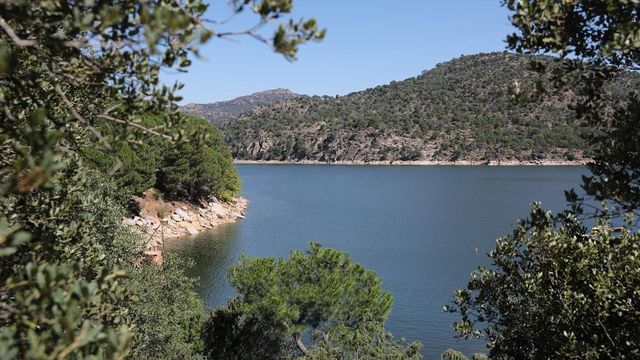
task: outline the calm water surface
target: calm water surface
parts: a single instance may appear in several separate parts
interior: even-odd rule
[[[469,353],[483,350],[483,346],[476,342],[456,340],[451,326],[457,316],[443,312],[443,306],[451,301],[454,290],[465,286],[471,272],[476,266],[487,263],[486,252],[493,248],[496,238],[509,233],[518,217],[527,216],[530,202],[537,200],[542,201],[545,208],[563,210],[563,190],[578,186],[582,174],[587,173],[584,167],[556,167],[370,166],[256,165],[242,165],[238,167],[243,183],[243,196],[250,200],[246,219],[170,245],[172,249],[193,259],[196,265],[189,273],[200,278],[199,294],[210,307],[221,306],[234,294],[227,281],[227,270],[242,253],[255,256],[287,256],[291,249],[305,249],[310,241],[318,241],[328,246],[345,250],[357,261],[376,271],[383,280],[383,287],[394,295],[394,305],[387,327],[396,336],[423,342],[425,359],[438,359],[441,351],[450,347]]]

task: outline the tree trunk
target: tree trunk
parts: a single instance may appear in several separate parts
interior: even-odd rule
[[[308,351],[301,339],[300,334],[295,334],[294,336],[296,344],[301,352],[304,354],[302,355],[309,356]]]

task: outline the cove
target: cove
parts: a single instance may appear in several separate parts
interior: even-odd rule
[[[200,278],[198,292],[209,307],[223,306],[234,293],[227,280],[227,270],[242,253],[253,256],[287,256],[291,249],[305,250],[310,241],[319,241],[324,245],[347,251],[354,260],[377,272],[383,281],[383,287],[394,295],[394,306],[387,327],[395,336],[424,342],[424,359],[436,359],[444,349],[451,347],[466,353],[485,350],[480,342],[456,340],[452,325],[458,318],[454,315],[443,312],[443,306],[451,301],[454,290],[465,286],[473,269],[488,263],[485,253],[494,248],[496,239],[510,232],[518,218],[526,216],[532,201],[541,201],[544,208],[556,211],[564,209],[563,191],[572,188],[578,190],[581,176],[589,171],[584,167],[576,166],[339,166],[315,165],[238,165],[243,184],[243,197],[250,200],[245,219],[233,224],[224,225],[195,237],[173,241],[167,245],[169,249],[192,258],[196,264],[188,273]]]

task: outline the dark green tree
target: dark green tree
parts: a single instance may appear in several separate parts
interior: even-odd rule
[[[168,196],[196,200],[214,195],[229,201],[240,189],[240,181],[235,168],[232,163],[231,155],[217,129],[206,121],[197,117],[187,116],[181,130],[191,134],[199,134],[204,135],[198,142],[177,144],[177,146],[163,146],[164,157],[158,167],[156,186]]]
[[[225,309],[219,310],[210,320],[209,328],[214,330],[205,341],[210,359],[224,357],[248,359],[264,353],[300,355],[312,358],[348,358],[356,353],[367,354],[377,358],[392,358],[397,359],[420,358],[420,343],[400,345],[384,331],[384,324],[391,309],[392,296],[381,289],[381,282],[374,272],[352,262],[349,256],[342,252],[312,243],[307,253],[292,251],[289,259],[258,258],[242,257],[230,271],[230,279],[238,294]],[[227,347],[224,342],[214,341],[225,337],[238,346],[233,348]],[[314,347],[307,348],[303,340],[305,336],[314,338]],[[253,335],[257,340],[247,341]]]
[[[633,90],[626,96],[614,97],[615,89],[607,87],[606,82],[625,70],[637,70],[640,44],[637,40],[639,3],[631,1],[510,1],[502,1],[513,12],[512,21],[518,31],[508,38],[509,47],[520,52],[550,52],[559,56],[556,66],[532,65],[554,83],[552,87],[515,88],[514,96],[530,98],[548,91],[561,91],[570,85],[578,94],[571,106],[577,116],[599,130],[589,141],[595,142],[593,161],[589,166],[594,175],[584,177],[583,187],[588,198],[579,198],[574,190],[566,192],[572,209],[555,217],[535,204],[528,219],[520,221],[512,235],[498,240],[496,249],[489,253],[492,264],[474,272],[467,288],[457,292],[451,311],[460,313],[462,319],[454,326],[461,337],[486,337],[491,359],[563,359],[567,358],[598,359],[607,358],[630,359],[640,357],[640,343],[637,336],[640,331],[640,285],[637,275],[640,271],[638,256],[640,243],[633,211],[638,209],[638,135],[638,96]],[[589,214],[592,223],[584,223],[586,201],[604,201],[602,207]],[[610,211],[607,202],[613,205]]]
[[[638,40],[640,4],[634,1],[576,0],[562,2],[552,1],[520,1],[508,0],[502,2],[513,12],[512,23],[518,31],[507,38],[510,48],[519,52],[530,53],[552,53],[559,57],[560,66],[551,68],[540,63],[534,64],[536,70],[552,80],[554,86],[545,88],[538,85],[531,92],[537,94],[547,91],[560,91],[568,87],[573,87],[578,95],[572,105],[578,117],[586,120],[589,125],[603,130],[588,140],[594,144],[593,161],[589,166],[593,175],[585,177],[583,187],[587,194],[599,201],[607,200],[616,206],[619,213],[636,210],[640,205],[640,174],[638,170],[638,148],[640,133],[634,127],[639,117],[637,83],[629,89],[607,87],[607,80],[619,77],[623,71],[635,71],[640,69],[640,44]],[[570,192],[569,200],[577,204],[578,212],[583,202]],[[615,111],[615,117],[608,116]]]
[[[206,27],[203,15],[207,7],[202,1],[143,1],[116,0],[112,1],[0,1],[0,226],[0,354],[5,359],[30,358],[123,358],[130,352],[132,324],[128,322],[124,305],[132,292],[123,278],[135,238],[121,226],[122,211],[113,195],[119,192],[102,174],[89,171],[80,155],[83,151],[98,148],[111,153],[117,153],[116,142],[154,136],[177,142],[185,141],[185,136],[174,136],[173,127],[182,122],[175,103],[179,98],[174,92],[182,86],[167,87],[158,80],[161,67],[185,70],[190,64],[190,54],[197,54],[197,46],[211,37],[234,36]],[[245,33],[264,41],[288,58],[294,58],[299,44],[323,37],[314,20],[284,23],[275,30],[273,37],[266,38],[254,29]],[[255,14],[262,27],[292,10],[292,1],[234,0],[232,11],[238,13],[247,10]],[[141,124],[141,114],[163,114],[163,126],[150,128]],[[98,130],[104,122],[125,129],[126,136],[109,137]],[[123,157],[130,155],[126,150],[120,150]]]

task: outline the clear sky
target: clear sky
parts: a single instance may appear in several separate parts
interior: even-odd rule
[[[505,50],[505,36],[513,31],[508,20],[508,12],[497,0],[295,0],[293,17],[315,17],[321,26],[329,29],[326,38],[320,43],[309,43],[300,48],[297,61],[291,62],[272,52],[267,46],[247,37],[239,37],[234,41],[213,38],[201,48],[202,59],[194,59],[188,74],[163,73],[164,82],[173,83],[176,79],[186,85],[180,94],[184,97],[183,103],[206,103],[225,100],[267,89],[286,88],[298,93],[312,95],[341,95],[417,75],[439,63],[462,55]],[[213,26],[217,31],[245,29],[255,22],[256,17],[241,16],[233,19],[221,28]],[[229,13],[224,0],[218,0],[208,11],[207,18],[222,19]]]

